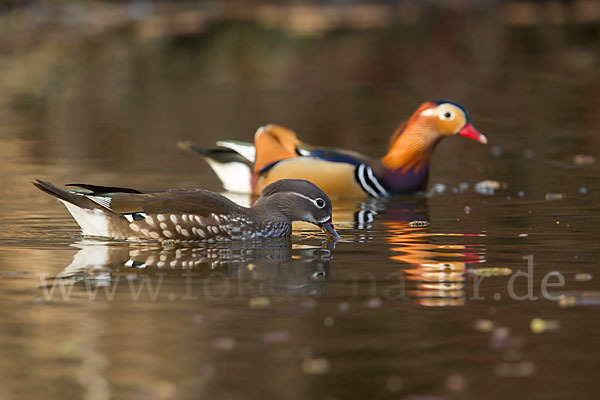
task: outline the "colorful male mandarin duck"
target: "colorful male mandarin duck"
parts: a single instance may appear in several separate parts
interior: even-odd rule
[[[315,224],[335,239],[339,238],[332,224],[332,204],[326,194],[316,186],[308,181],[290,179],[275,181],[264,188],[259,199],[249,208],[243,207],[216,193],[198,189],[183,189],[149,193],[143,193],[134,189],[75,184],[85,190],[64,190],[50,183],[36,179],[35,186],[63,202],[81,228],[84,235],[126,240],[162,241],[166,240],[183,241],[219,241],[242,240],[290,236],[292,231],[292,221],[302,221]]]
[[[181,147],[195,150],[202,154],[221,180],[227,191],[257,194],[267,185],[279,179],[289,178],[310,180],[332,197],[361,197],[370,196],[376,198],[425,190],[429,173],[429,162],[436,145],[445,136],[460,135],[486,144],[488,139],[473,127],[465,109],[458,104],[448,101],[429,101],[422,104],[408,120],[400,125],[392,136],[387,154],[383,158],[376,159],[351,151],[333,148],[315,147],[303,144],[292,131],[277,125],[269,125],[258,129],[254,139],[254,145],[245,142],[225,141],[217,142],[218,149],[207,149],[188,142],[180,143]]]

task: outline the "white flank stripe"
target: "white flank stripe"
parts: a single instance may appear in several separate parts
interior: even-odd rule
[[[357,176],[358,174],[359,181],[363,189],[368,192],[371,196],[375,198],[379,198],[380,197],[375,190],[368,185],[366,181],[364,172],[365,168],[365,164],[359,164]]]
[[[371,167],[367,167],[367,173],[370,180],[376,187],[383,196],[387,196],[388,194],[384,187],[382,186],[374,175]]]

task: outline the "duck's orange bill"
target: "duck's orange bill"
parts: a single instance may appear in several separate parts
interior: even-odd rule
[[[479,132],[469,123],[468,123],[459,131],[459,135],[475,140],[481,143],[485,144],[487,143],[487,139],[484,135]]]
[[[340,239],[340,237],[333,226],[330,218],[330,220],[324,223],[320,224],[319,225],[320,228],[334,239]]]

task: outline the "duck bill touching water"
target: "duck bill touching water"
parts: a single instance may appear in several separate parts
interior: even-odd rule
[[[198,151],[214,170],[228,191],[246,193],[258,193],[269,184],[280,179],[307,179],[314,183],[332,197],[372,197],[376,198],[422,191],[426,188],[429,172],[429,162],[435,148],[444,137],[458,135],[486,144],[487,138],[474,128],[465,109],[458,104],[448,101],[429,101],[422,104],[407,121],[401,124],[392,136],[387,154],[381,158],[373,158],[348,150],[310,146],[302,143],[293,131],[277,125],[269,125],[258,129],[254,139],[254,144],[230,141],[219,141],[217,149],[207,149],[188,142],[180,143],[181,147]]]
[[[243,207],[216,193],[198,189],[184,189],[150,193],[144,193],[133,189],[77,184],[82,190],[65,190],[50,183],[35,179],[34,186],[63,202],[81,228],[83,235],[125,240],[219,241],[242,240],[291,236],[293,221],[302,221],[315,224],[334,239],[340,239],[332,223],[332,205],[328,196],[314,184],[305,180],[286,179],[277,181],[263,188],[260,198],[249,208]]]

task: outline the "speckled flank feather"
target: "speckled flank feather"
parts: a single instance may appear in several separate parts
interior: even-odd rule
[[[180,241],[224,241],[285,236],[291,234],[291,224],[280,223],[262,224],[256,222],[247,216],[238,214],[226,215],[212,213],[206,217],[194,214],[180,213],[160,213],[162,214],[147,215],[143,220],[130,222],[129,227],[131,237],[140,238],[145,238],[150,240],[169,239]]]

